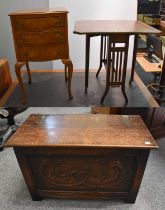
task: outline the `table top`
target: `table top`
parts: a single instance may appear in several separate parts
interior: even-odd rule
[[[86,20],[84,21],[76,21],[74,29],[74,33],[77,34],[104,34],[117,33],[136,34],[154,34],[162,32],[144,23],[139,21],[125,20]]]
[[[34,14],[39,15],[39,14],[43,14],[47,13],[45,14],[54,13],[68,13],[67,9],[63,7],[55,7],[51,8],[42,8],[30,9],[20,10],[10,13],[9,16],[18,15],[16,16],[21,15],[32,15],[30,14],[36,15]]]
[[[160,61],[160,63],[152,63],[147,60],[144,56],[147,54],[144,53],[141,53],[137,54],[136,60],[138,63],[142,68],[145,72],[161,72],[162,70],[163,61]]]
[[[15,134],[14,133],[4,146],[9,147],[79,147],[83,147],[120,148],[129,148],[146,149],[157,148],[157,145],[150,133],[146,127],[140,116],[114,115],[92,114],[86,115],[53,115],[52,116],[46,115],[32,115],[27,119],[23,125],[19,127]]]

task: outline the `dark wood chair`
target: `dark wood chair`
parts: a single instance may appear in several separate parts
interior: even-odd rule
[[[100,50],[100,62],[98,70],[96,74],[96,76],[97,78],[104,64],[106,68],[107,54],[107,36],[105,35],[101,35]],[[139,37],[138,41],[138,45],[137,52],[140,53],[138,52],[142,53],[142,52],[146,53],[147,50],[147,46],[145,41],[141,39],[143,38]]]
[[[109,90],[110,85],[111,86],[121,86],[121,89],[127,104],[128,100],[125,90],[125,83],[127,67],[128,52],[129,44],[129,35],[125,34],[112,34],[110,35],[101,37],[101,45],[100,60],[100,65],[96,75],[97,77],[102,67],[102,63],[104,63],[106,68],[106,87],[103,95],[101,99],[101,104],[102,104]],[[106,50],[107,47],[107,52]]]

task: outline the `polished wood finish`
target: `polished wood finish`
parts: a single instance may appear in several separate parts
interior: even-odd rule
[[[31,77],[30,70],[28,62],[24,63],[26,62],[17,62],[15,65],[15,72],[20,86],[22,91],[21,90],[21,94],[22,102],[25,103],[26,103],[27,99],[26,97],[25,90],[22,79],[21,74],[21,69],[25,64],[26,66],[29,79],[29,84],[31,84]]]
[[[2,97],[6,92],[12,84],[12,80],[11,78],[9,64],[7,60],[8,59],[0,59],[0,98],[2,98]]]
[[[64,12],[69,12],[65,9],[67,8],[61,7],[55,7],[51,8],[42,8],[36,9],[38,8],[32,9],[30,9],[26,10],[28,9],[22,10],[24,9],[18,10],[9,14],[10,15],[14,15],[12,16],[16,15],[17,17],[18,13],[20,15],[24,15],[31,16],[31,14],[38,14],[42,15],[44,13],[52,13],[52,15],[55,14],[63,12],[66,13]]]
[[[131,151],[127,149],[123,150],[119,149],[93,149],[87,148],[89,149],[57,148],[59,149],[51,148],[25,148],[20,147],[18,148],[14,148],[15,153],[19,163],[28,188],[34,201],[49,197],[53,198],[92,199],[109,199],[114,198],[119,199],[123,199],[128,203],[134,203],[141,183],[149,152],[149,150],[140,150],[132,149]]]
[[[130,117],[124,116],[112,115],[111,117],[108,115],[99,116],[95,115],[69,115],[57,116],[35,115],[31,115],[22,126],[18,129],[16,134],[11,137],[6,146],[23,147],[23,146],[28,147],[28,146],[33,147],[38,146],[42,147],[67,146],[83,146],[87,147],[90,146],[115,147],[119,147],[132,148],[132,147],[145,148],[149,146],[144,143],[146,138],[150,143],[150,147],[155,148],[156,144],[139,117],[131,116]],[[118,131],[122,131],[119,133]],[[94,137],[97,136],[97,138]]]
[[[138,192],[145,168],[150,149],[157,148],[157,145],[145,126],[140,116],[98,115],[59,115],[55,116],[39,115],[31,115],[26,121],[9,140],[6,144],[6,147],[13,147],[28,188],[31,194],[33,200],[40,200],[45,197],[66,198],[97,199],[108,199],[112,198],[123,199],[127,202],[134,203]]]
[[[32,172],[31,167],[28,156],[22,156],[22,158],[19,158],[19,153],[15,152],[17,151],[17,148],[14,149],[14,150],[20,167],[22,172],[24,176],[25,181],[28,189],[31,195],[32,199],[32,200],[36,201],[34,200],[41,200],[40,196],[37,190],[37,186],[33,175]]]
[[[105,35],[101,35],[101,39],[100,52],[100,63],[99,68],[96,74],[96,77],[98,77],[100,70],[101,72],[102,64],[104,64],[106,69],[107,65],[107,49],[106,51],[107,47],[107,36]],[[132,62],[131,73],[131,77],[129,82],[131,85],[132,80],[133,82],[134,76],[134,72],[136,61],[136,56],[138,44],[138,37],[139,37],[137,33],[134,37],[134,41],[133,56]]]
[[[122,107],[104,107],[92,106],[91,109],[91,113],[94,114],[108,114],[127,115],[140,115],[142,118],[145,124],[151,133],[153,137],[157,139],[165,137],[165,108],[163,107]]]
[[[34,10],[20,11],[13,13],[9,14],[11,21],[14,41],[17,60],[15,67],[16,74],[19,81],[22,93],[22,101],[26,104],[27,100],[24,87],[22,80],[20,67],[18,62],[26,62],[27,66],[29,61],[35,61],[33,62],[44,61],[56,60],[60,59],[63,60],[67,60],[67,64],[65,67],[65,80],[68,81],[68,90],[69,98],[72,99],[71,88],[71,81],[73,69],[73,64],[69,57],[68,34],[68,30],[67,15],[68,11],[64,8],[56,8],[54,9],[46,9]],[[30,70],[28,66],[29,71],[28,72],[30,76]],[[67,76],[67,70],[68,72],[68,79]]]
[[[1,98],[0,101],[0,107],[6,107],[6,104],[8,100],[13,93],[15,89],[17,86],[17,82],[16,82],[12,83],[12,85],[10,87]]]
[[[74,29],[74,33],[77,34],[94,34],[99,35],[103,34],[107,35],[110,33],[125,33],[130,35],[141,34],[154,34],[162,32],[146,24],[139,21],[125,20],[86,20],[84,21],[76,21]]]
[[[87,20],[83,21],[76,21],[74,29],[74,33],[77,34],[82,35],[86,35],[86,45],[85,60],[86,58],[85,65],[85,93],[87,93],[88,85],[89,65],[89,57],[90,51],[89,53],[90,47],[90,38],[99,35],[104,36],[112,34],[122,34],[135,35],[134,40],[134,45],[133,56],[131,72],[130,85],[133,80],[134,76],[134,72],[136,59],[137,46],[138,40],[138,35],[141,34],[158,34],[162,31],[160,31],[146,24],[139,21],[123,20]],[[102,60],[102,56],[100,55],[100,63]],[[101,46],[101,52],[102,50],[103,50]],[[101,66],[102,65],[100,65],[99,70]]]
[[[68,90],[69,98],[72,99],[73,97],[71,91],[71,79],[69,78],[72,78],[73,68],[73,64],[71,60],[69,59],[62,59],[62,62],[65,66],[65,81],[68,81]],[[68,70],[68,75],[67,73]]]

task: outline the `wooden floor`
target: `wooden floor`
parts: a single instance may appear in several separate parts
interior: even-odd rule
[[[64,74],[63,72],[43,71],[32,71],[32,83],[30,86],[27,82],[27,76],[28,75],[24,74],[24,82],[27,95],[28,99],[28,107],[70,107],[83,106],[100,105],[100,100],[105,88],[105,72],[101,73],[98,79],[95,76],[95,72],[90,72],[89,79],[89,86],[87,95],[84,92],[84,72],[74,72],[72,83],[73,100],[68,100],[67,87],[67,83],[65,83]],[[119,107],[125,106],[132,107],[157,107],[158,105],[139,78],[135,73],[135,80],[130,87],[128,83],[130,77],[128,74],[126,85],[126,90],[128,98],[128,104],[125,104],[125,101],[121,91],[120,87],[111,88],[104,101],[104,106]],[[18,84],[14,83],[14,87],[11,94],[9,98],[5,100],[4,106],[13,107],[21,106],[20,95],[20,90]]]

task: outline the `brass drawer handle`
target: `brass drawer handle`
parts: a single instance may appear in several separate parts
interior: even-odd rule
[[[26,41],[26,39],[23,35],[21,39],[22,41]]]
[[[58,55],[60,55],[60,51],[58,49],[57,54]]]
[[[58,38],[62,37],[61,36],[61,34],[57,33],[56,36]]]
[[[24,52],[24,56],[27,57],[28,56],[28,52]]]
[[[60,20],[54,20],[54,24],[59,24],[60,22]]]
[[[25,27],[24,23],[20,23],[20,26],[24,28]]]

